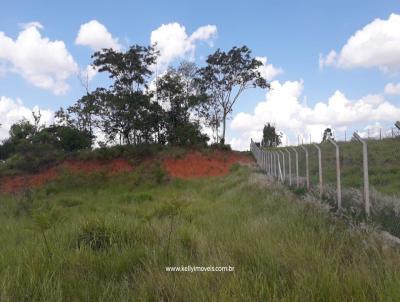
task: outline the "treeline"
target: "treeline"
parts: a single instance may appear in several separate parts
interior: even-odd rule
[[[104,49],[92,55],[92,65],[98,72],[107,74],[111,83],[109,87],[101,87],[89,92],[86,80],[82,82],[87,91],[76,103],[67,108],[61,108],[56,112],[54,123],[46,127],[40,126],[40,114],[35,114],[33,124],[26,120],[21,121],[13,125],[10,130],[10,137],[2,142],[0,149],[0,158],[5,159],[34,145],[48,145],[59,151],[68,152],[92,147],[94,140],[101,145],[116,144],[138,145],[143,144],[162,144],[181,145],[206,144],[210,138],[202,132],[204,128],[212,129],[214,143],[225,144],[226,122],[238,98],[246,89],[258,87],[265,89],[270,87],[268,82],[261,75],[258,68],[263,64],[252,56],[248,47],[234,47],[226,52],[219,49],[207,58],[205,66],[199,67],[191,62],[183,62],[177,67],[170,67],[159,76],[154,77],[158,53],[154,47],[134,45],[124,52],[116,51],[112,49]]]

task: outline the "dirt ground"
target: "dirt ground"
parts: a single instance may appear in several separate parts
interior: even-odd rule
[[[103,172],[112,175],[125,172],[134,171],[134,166],[126,159],[122,158],[118,158],[105,162],[94,160],[68,160],[58,165],[34,174],[19,176],[3,177],[0,181],[0,192],[9,193],[17,191],[26,188],[32,188],[39,187],[57,178],[60,171],[67,170],[73,173],[83,173],[88,174],[96,172]],[[164,158],[162,164],[167,173],[172,177],[184,178],[182,179],[216,176],[222,176],[228,174],[231,166],[236,163],[249,163],[253,161],[250,155],[235,152],[221,151],[217,151],[209,154],[205,154],[195,151],[186,153],[182,158],[176,158],[168,157]]]

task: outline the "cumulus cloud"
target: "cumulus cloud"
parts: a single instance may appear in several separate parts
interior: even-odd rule
[[[152,32],[150,39],[152,44],[157,44],[156,48],[161,52],[157,63],[162,67],[166,66],[175,59],[184,57],[188,55],[193,57],[196,47],[196,43],[200,41],[208,42],[211,47],[212,45],[212,39],[217,35],[217,27],[214,25],[208,25],[200,27],[189,36],[186,32],[186,28],[178,23],[174,22],[175,23],[164,24]]]
[[[262,77],[263,77],[268,81],[270,81],[277,76],[283,73],[283,70],[280,68],[267,63],[268,61],[267,57],[256,57],[256,59],[260,61],[263,65],[259,67],[259,71]]]
[[[387,20],[376,19],[351,36],[338,54],[333,50],[326,56],[320,56],[320,66],[329,65],[333,65],[342,68],[357,68],[362,67],[364,68],[377,67],[384,71],[400,71],[400,15],[392,13]]]
[[[0,100],[0,114],[1,118],[0,135],[0,140],[4,139],[8,137],[8,132],[12,124],[21,120],[26,119],[33,122],[32,111],[37,112],[40,110],[42,118],[41,119],[41,123],[48,124],[52,122],[54,114],[51,110],[43,110],[36,106],[32,108],[26,107],[20,99],[15,100],[1,95]]]
[[[389,83],[385,86],[384,90],[385,94],[394,95],[400,95],[400,83],[394,84],[396,83]]]
[[[302,81],[287,81],[283,83],[274,80],[271,84],[273,89],[268,92],[264,101],[258,103],[255,108],[253,113],[247,113],[241,112],[235,115],[231,123],[231,130],[238,134],[232,137],[231,142],[234,148],[241,149],[248,149],[249,140],[251,137],[258,139],[261,137],[262,129],[266,122],[272,122],[288,137],[289,143],[297,143],[297,135],[307,140],[310,134],[314,141],[320,140],[323,130],[328,127],[332,127],[337,130],[343,131],[350,127],[367,124],[371,122],[394,122],[400,115],[400,107],[397,107],[386,100],[380,95],[368,95],[356,100],[350,100],[340,91],[335,91],[331,97],[326,101],[317,103],[313,106],[309,106],[302,101],[302,96],[304,85]]]
[[[100,50],[104,48],[111,48],[115,50],[120,50],[121,46],[119,43],[117,38],[113,38],[112,34],[109,32],[105,26],[96,20],[92,20],[88,22],[81,25],[77,36],[75,40],[76,45],[80,45],[87,46],[96,51]]]
[[[50,90],[55,94],[65,94],[69,87],[67,80],[69,77],[77,72],[78,67],[72,56],[68,51],[63,41],[56,40],[52,41],[48,38],[42,36],[40,31],[43,27],[39,22],[31,22],[23,26],[24,28],[15,40],[7,36],[4,32],[0,32],[0,60],[6,63],[6,71],[14,72],[22,76],[29,83],[37,87]]]

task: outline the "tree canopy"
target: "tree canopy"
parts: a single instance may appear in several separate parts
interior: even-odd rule
[[[266,123],[268,124],[264,125],[263,132],[263,137],[262,142],[263,146],[271,147],[274,146],[279,146],[281,143],[281,134],[277,132],[276,127],[270,123]]]
[[[91,148],[95,140],[98,145],[111,144],[159,144],[182,145],[206,144],[210,138],[204,133],[205,129],[212,129],[215,142],[225,143],[226,129],[226,121],[232,112],[235,103],[246,89],[258,87],[264,89],[270,88],[270,84],[261,75],[258,69],[263,63],[252,57],[251,51],[247,46],[235,47],[226,52],[219,49],[207,57],[205,66],[199,67],[193,62],[182,62],[176,67],[170,67],[159,76],[154,75],[158,54],[154,46],[134,45],[125,50],[103,49],[92,54],[92,67],[108,76],[110,83],[108,87],[98,87],[90,92],[88,83],[81,80],[86,92],[73,104],[66,108],[60,108],[55,114],[54,122],[50,125],[40,125],[40,113],[33,113],[33,123],[25,119],[12,125],[9,131],[9,138],[3,141],[0,147],[0,159],[6,159],[23,150],[26,154],[35,149],[39,155],[40,146],[46,146],[52,150],[67,152]],[[279,136],[274,131],[273,137],[279,142]],[[98,133],[105,141],[101,142]]]
[[[212,111],[211,115],[214,125],[217,129],[222,121],[222,133],[219,141],[223,144],[225,143],[226,126],[226,120],[233,110],[234,105],[240,96],[246,89],[258,87],[264,89],[270,88],[270,84],[262,77],[258,69],[263,63],[251,56],[251,50],[246,46],[241,47],[234,47],[226,53],[219,49],[214,53],[209,55],[206,61],[207,65],[199,70],[199,82],[204,92],[210,96],[210,108]]]

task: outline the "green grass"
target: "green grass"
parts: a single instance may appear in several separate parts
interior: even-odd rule
[[[400,139],[385,139],[383,140],[367,140],[368,148],[369,179],[371,187],[380,192],[389,195],[400,195]],[[361,143],[355,142],[339,142],[341,158],[341,179],[343,187],[361,188],[363,186],[362,157],[362,147]],[[323,178],[326,183],[336,183],[335,156],[334,146],[327,142],[321,145],[322,152]],[[308,146],[310,154],[310,173],[311,181],[314,185],[318,185],[318,171],[317,150],[312,146]],[[303,150],[300,151],[299,166],[300,174],[305,176],[305,158]]]
[[[34,192],[0,196],[0,301],[400,301],[400,251],[378,238],[374,231],[351,228],[342,221],[332,216],[320,206],[301,200],[283,187],[269,183],[265,176],[247,167],[235,166],[229,176],[197,180],[175,180],[159,179],[157,171],[142,170],[109,179],[100,174],[87,177],[80,175],[66,175],[59,181]],[[166,272],[164,267],[173,265],[212,266],[235,266],[235,272]]]

